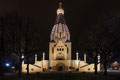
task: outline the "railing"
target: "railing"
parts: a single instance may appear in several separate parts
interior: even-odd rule
[[[35,67],[42,68],[40,66],[33,64],[31,65],[35,66],[37,66]]]

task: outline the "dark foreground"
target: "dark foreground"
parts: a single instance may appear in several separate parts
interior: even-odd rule
[[[119,80],[120,79],[119,76],[120,74],[118,73],[119,74],[114,73],[116,74],[112,73],[111,75],[111,73],[106,77],[102,75],[104,74],[100,73],[97,75],[92,74],[94,73],[74,73],[66,72],[62,73],[64,72],[59,73],[53,72],[55,73],[51,72],[53,73],[45,73],[33,74],[27,75],[23,74],[22,77],[18,78],[20,77],[17,77],[17,75],[11,75],[13,76],[8,75],[10,76],[0,77],[0,80]]]

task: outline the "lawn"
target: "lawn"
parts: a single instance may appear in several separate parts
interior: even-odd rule
[[[20,78],[16,76],[8,77],[0,78],[0,80],[117,80],[115,77],[109,76],[106,77],[100,74],[99,75],[95,75],[92,73],[67,73],[69,72],[62,73],[64,72],[60,73],[54,73],[56,72],[52,73],[45,73],[33,74],[27,75],[23,74],[21,78],[20,76]]]

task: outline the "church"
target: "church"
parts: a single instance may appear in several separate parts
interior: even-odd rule
[[[84,60],[79,60],[79,53],[76,53],[76,59],[74,60],[71,59],[71,44],[72,44],[70,40],[70,33],[68,27],[64,18],[64,9],[62,7],[62,2],[61,4],[60,2],[59,7],[56,12],[57,12],[57,15],[55,23],[51,32],[49,46],[49,60],[45,60],[45,53],[43,53],[43,57],[41,61],[37,61],[37,53],[35,56],[35,63],[29,65],[29,69],[30,73],[33,73],[47,71],[70,71],[87,72],[94,72],[94,64],[88,64],[86,61],[86,54],[84,54]],[[25,73],[27,72],[27,64],[24,64],[24,60],[23,59],[22,66],[22,72]],[[100,71],[100,63],[96,66],[98,66],[98,71]],[[100,56],[98,56],[98,61],[100,60]]]

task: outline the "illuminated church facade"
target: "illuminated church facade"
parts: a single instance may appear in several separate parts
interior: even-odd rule
[[[45,53],[43,53],[43,59],[41,61],[37,61],[37,55],[35,55],[35,63],[29,65],[29,69],[30,73],[40,72],[45,71],[72,71],[89,72],[94,72],[94,64],[90,64],[86,63],[86,54],[84,54],[84,59],[83,61],[79,60],[79,55],[80,54],[76,53],[76,60],[72,60],[71,57],[71,46],[70,37],[70,33],[65,21],[64,16],[64,10],[61,6],[61,2],[60,5],[58,9],[57,10],[57,15],[55,23],[51,32],[50,38],[49,49],[49,60],[45,60]],[[22,72],[26,73],[27,71],[27,64],[24,64],[24,60],[22,63]],[[98,71],[100,71],[100,64],[98,64]],[[100,60],[100,56],[98,56],[98,61]]]

